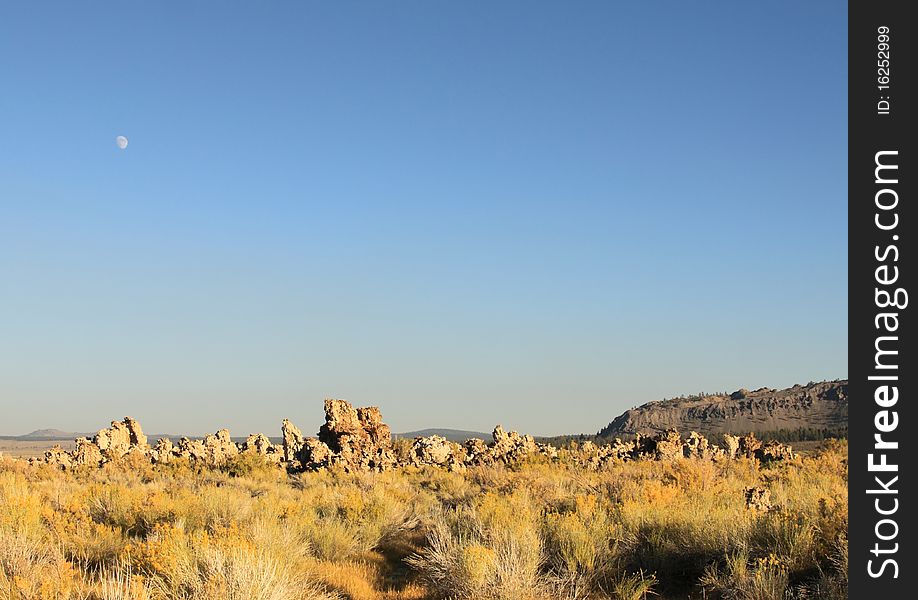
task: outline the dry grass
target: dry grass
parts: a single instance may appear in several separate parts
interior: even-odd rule
[[[135,462],[67,473],[0,458],[0,600],[181,600],[228,599],[302,600],[336,598],[360,600],[481,599],[579,599],[710,598],[764,600],[846,597],[847,447],[837,443],[795,462],[763,467],[751,461],[632,462],[594,473],[577,467],[570,452],[562,452],[557,462],[535,461],[514,466],[477,468],[461,473],[411,468],[392,473],[355,475],[328,472],[289,477],[278,469],[249,460],[220,470],[205,470],[183,462],[155,467]],[[746,510],[743,491],[750,486],[767,486],[776,508],[766,513]]]

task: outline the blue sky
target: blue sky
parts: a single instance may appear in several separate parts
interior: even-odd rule
[[[0,5],[0,435],[43,427],[91,431],[129,413],[154,432],[200,433],[229,425],[234,435],[276,431],[285,416],[309,430],[319,427],[324,396],[378,405],[395,431],[434,426],[489,430],[496,423],[541,435],[596,430],[633,404],[683,393],[786,385],[847,375],[847,20],[845,3],[525,2],[19,2]],[[128,136],[129,148],[119,151],[115,136]]]

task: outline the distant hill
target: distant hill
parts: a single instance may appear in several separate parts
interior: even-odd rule
[[[752,391],[743,389],[729,394],[701,395],[651,402],[624,412],[596,434],[604,438],[633,436],[638,433],[649,434],[675,428],[683,432],[696,431],[709,437],[725,433],[757,433],[781,431],[846,431],[848,419],[848,380],[837,380],[796,386],[781,390],[762,388]]]
[[[95,434],[71,432],[51,428],[53,429],[38,429],[27,434],[15,437],[22,440],[73,440],[79,437],[91,436]]]
[[[785,441],[813,440],[837,435],[846,436],[848,420],[848,380],[837,380],[795,386],[782,390],[763,388],[752,391],[742,389],[732,393],[698,395],[651,402],[624,412],[594,435],[585,434],[541,437],[539,441],[562,445],[570,441],[595,441],[601,443],[615,437],[632,438],[636,433],[651,434],[674,428],[685,433],[696,431],[708,437],[715,437],[724,433],[742,434],[752,432],[765,439],[773,438]],[[396,438],[411,439],[436,435],[460,443],[472,438],[491,440],[491,433],[444,428],[429,428],[420,430],[394,434]],[[25,441],[71,441],[79,437],[92,437],[95,433],[80,433],[51,429],[40,429],[21,436],[0,436],[2,440]],[[181,436],[170,434],[147,434],[151,443],[160,438],[169,438],[176,442]],[[280,438],[270,437],[272,443],[281,443]],[[234,441],[242,442],[246,437],[233,437]],[[198,440],[203,436],[188,436]]]
[[[492,439],[490,433],[442,428],[431,428],[410,432],[393,434],[394,438],[414,439],[416,437],[427,437],[433,435],[439,435],[451,441],[462,442],[472,438],[478,438],[488,440]],[[77,438],[84,437],[92,438],[96,433],[85,433],[69,432],[57,429],[40,429],[24,435],[12,436],[0,436],[1,440],[20,441],[67,441],[71,442]],[[147,434],[151,444],[161,438],[168,438],[175,443],[183,436],[174,434]],[[246,436],[233,436],[232,440],[240,443],[245,441]],[[282,438],[273,436],[269,438],[272,443],[281,444]],[[187,436],[191,439],[202,439],[204,436]]]
[[[0,437],[0,439],[6,440],[27,442],[32,441],[73,441],[78,438],[82,437],[93,438],[97,432],[88,433],[70,432],[52,428],[39,429],[26,434],[13,436],[5,435]],[[181,436],[166,434],[148,434],[149,439],[154,442],[158,439],[163,437],[167,437],[174,440],[178,440]]]
[[[430,428],[416,431],[394,434],[393,437],[400,438],[413,439],[416,437],[428,437],[434,435],[442,436],[448,440],[460,443],[472,438],[478,438],[486,440],[491,440],[491,434],[481,432],[451,429],[441,428]]]

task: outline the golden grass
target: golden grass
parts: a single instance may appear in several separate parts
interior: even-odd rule
[[[155,467],[136,461],[65,472],[0,458],[0,600],[193,600],[216,599],[312,600],[342,598],[358,600],[485,599],[576,599],[713,598],[763,600],[846,597],[847,447],[830,443],[824,450],[799,460],[763,467],[752,461],[640,461],[615,465],[599,473],[583,470],[567,450],[554,462],[538,460],[513,466],[482,467],[455,474],[431,468],[412,468],[380,474],[312,473],[289,477],[277,468],[248,459],[214,471],[183,462]],[[774,510],[766,512],[745,509],[744,489],[760,485],[770,489]]]

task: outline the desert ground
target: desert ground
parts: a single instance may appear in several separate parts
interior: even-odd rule
[[[410,465],[414,445],[399,439],[390,450],[402,466],[381,471],[349,470],[342,463],[318,470],[291,471],[262,453],[241,451],[214,464],[177,455],[163,463],[133,451],[99,464],[60,467],[56,464],[0,457],[0,599],[114,600],[243,599],[564,599],[723,598],[727,599],[846,598],[847,448],[844,442],[826,442],[809,454],[764,461],[751,456],[726,457],[722,454],[596,460],[604,449],[572,445],[551,456],[536,451],[509,461],[484,462],[450,469],[430,464]]]
[[[76,446],[73,440],[22,440],[0,439],[0,455],[17,458],[22,458],[41,457],[54,446],[60,446],[65,450],[71,450]]]

